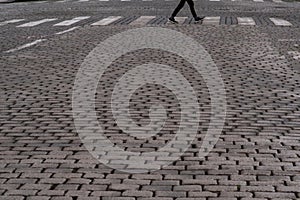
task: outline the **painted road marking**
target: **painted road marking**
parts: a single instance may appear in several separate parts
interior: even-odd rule
[[[4,52],[9,53],[10,53],[20,50],[33,46],[41,42],[46,41],[46,39],[40,39],[38,40],[37,40],[33,42],[26,44],[23,45],[19,47],[6,51]]]
[[[69,2],[71,0],[62,0],[60,1],[56,1],[59,3]]]
[[[121,16],[112,16],[105,18],[99,21],[92,24],[90,25],[95,26],[103,26],[108,25],[122,18]]]
[[[48,3],[48,1],[38,1],[36,2],[32,2],[36,4],[44,3]]]
[[[9,24],[14,23],[20,22],[26,20],[24,19],[12,19],[14,20],[9,20],[1,22],[0,21],[0,26]]]
[[[183,24],[185,22],[188,17],[176,17],[176,21],[177,20],[179,24]]]
[[[281,0],[272,0],[273,2],[278,3],[283,3],[283,1]],[[252,0],[255,2],[264,2],[264,0]],[[208,1],[215,2],[219,2],[222,0],[210,0]],[[129,2],[132,0],[119,0],[122,2]],[[141,0],[144,2],[150,2],[154,0],[152,0]],[[111,0],[109,0],[100,0],[98,1],[107,2]],[[175,1],[173,0],[165,0],[163,1],[170,2]],[[78,0],[81,2],[90,1],[88,0]],[[230,0],[233,1],[241,1],[239,0]],[[198,0],[193,0],[196,1]]]
[[[203,20],[203,24],[218,25],[219,25],[220,21],[220,16],[216,16],[218,17],[205,17]]]
[[[54,34],[59,35],[70,32],[80,27],[77,27],[79,26],[75,27],[59,32],[58,32]]]
[[[144,25],[146,24],[153,19],[157,17],[155,16],[142,16],[138,18],[134,21],[129,24],[131,25]]]
[[[122,16],[109,16],[109,17],[101,19],[100,21],[95,22],[90,25],[94,26],[102,26],[109,25],[118,20],[122,18]],[[151,20],[156,18],[158,16],[141,16],[128,24],[131,25],[144,25],[148,24]],[[83,20],[90,18],[90,16],[83,16],[81,17],[76,17],[72,19],[59,22],[59,23],[52,25],[55,26],[69,26]],[[52,19],[43,19],[41,20],[28,22],[20,25],[16,25],[16,27],[32,27],[40,25],[44,23],[59,20],[55,18],[50,18]],[[203,21],[203,24],[214,25],[219,25],[221,17],[219,16],[208,16],[210,17],[205,17]],[[237,17],[238,23],[240,25],[249,25],[253,26],[257,24],[256,23],[254,19],[250,17]],[[293,26],[293,24],[286,20],[278,18],[270,18],[271,21],[277,26]],[[26,20],[24,19],[12,19],[14,20],[9,20],[1,22],[0,21],[0,26],[8,24],[20,22]],[[176,20],[181,24],[182,24],[189,18],[187,17],[176,17]]]
[[[53,26],[68,26],[76,23],[82,20],[84,20],[90,18],[90,16],[84,16],[80,17],[77,17],[70,20],[67,20],[56,24]]]
[[[271,21],[277,26],[291,26],[293,25],[289,22],[283,19],[275,18],[270,18]]]
[[[18,27],[33,27],[39,25],[43,23],[49,22],[57,20],[57,18],[54,18],[50,19],[44,19],[36,21],[30,22],[17,26]]]
[[[256,25],[255,21],[250,17],[237,17],[238,21],[238,24],[241,25]]]

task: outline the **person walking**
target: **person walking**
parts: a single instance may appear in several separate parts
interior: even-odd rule
[[[175,18],[178,13],[184,6],[185,2],[187,2],[190,8],[190,9],[195,21],[197,22],[202,20],[205,18],[203,17],[198,17],[195,10],[194,5],[194,4],[193,0],[180,0],[180,2],[176,8],[173,12],[170,18],[169,19],[170,22],[178,24],[178,23],[175,19]]]

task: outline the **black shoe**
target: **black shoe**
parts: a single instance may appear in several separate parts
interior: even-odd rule
[[[175,19],[174,17],[170,17],[169,20],[171,22],[175,24],[179,24],[178,23]]]
[[[193,19],[197,22],[198,22],[204,19],[206,17],[196,17]]]

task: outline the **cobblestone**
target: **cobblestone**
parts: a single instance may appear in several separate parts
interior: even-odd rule
[[[174,135],[170,133],[178,128],[179,112],[176,107],[178,103],[174,95],[163,87],[153,86],[142,87],[131,97],[136,107],[134,114],[139,124],[148,124],[148,113],[142,110],[149,107],[150,100],[166,105],[171,116],[161,134],[149,140],[140,140],[120,133],[109,108],[111,89],[120,76],[133,67],[145,62],[157,62],[171,65],[183,74],[195,89],[201,109],[201,121],[197,137],[187,152],[176,161],[164,169],[146,174],[127,174],[108,167],[94,159],[85,148],[78,136],[73,123],[71,98],[74,79],[78,68],[89,51],[105,38],[126,29],[126,27],[86,27],[73,34],[59,38],[54,38],[31,49],[1,57],[1,97],[0,136],[0,191],[1,199],[91,200],[95,199],[138,200],[158,199],[163,200],[224,200],[228,199],[241,200],[295,200],[300,198],[299,151],[299,99],[288,92],[292,92],[299,88],[298,71],[291,69],[298,63],[282,58],[283,52],[279,51],[275,41],[268,34],[291,34],[295,37],[300,37],[298,30],[277,28],[205,26],[190,25],[182,27],[168,26],[193,37],[207,49],[218,67],[224,81],[227,93],[228,108],[224,129],[216,146],[205,158],[198,158],[198,152],[209,123],[210,111],[210,99],[204,81],[186,61],[172,54],[148,49],[130,53],[116,60],[105,73],[97,89],[97,108],[99,121],[106,131],[106,136],[118,145],[136,151],[148,151],[162,146],[172,139]]]

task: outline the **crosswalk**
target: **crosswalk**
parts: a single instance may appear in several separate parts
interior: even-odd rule
[[[102,19],[101,20],[96,22],[91,25],[93,26],[101,26],[108,25],[122,18],[121,16],[112,16]]]
[[[60,3],[65,2],[88,2],[90,1],[95,2],[99,1],[100,2],[138,2],[136,1],[144,2],[151,2],[158,1],[158,0],[58,0],[60,1],[55,1]],[[266,2],[283,3],[285,2],[281,0],[205,0],[211,2],[229,1],[233,2],[240,1],[238,2],[244,1],[260,3]],[[177,2],[177,0],[160,0],[159,1],[172,2]],[[202,1],[200,0],[193,0],[196,1]]]
[[[67,19],[50,18],[30,20],[24,19],[12,19],[0,22],[0,30],[7,27],[20,29],[28,29],[44,25],[44,28],[54,27],[55,29],[52,29],[55,31],[54,35],[61,35],[70,32],[83,26],[122,26],[126,25],[134,27],[137,26],[148,26],[146,25],[155,26],[161,26],[165,25],[176,26],[168,22],[168,18],[165,16],[133,16],[129,17],[119,16],[112,16],[104,17],[100,19],[96,19],[91,16],[80,16]],[[275,17],[259,17],[261,18],[254,17],[250,17],[216,16],[206,16],[199,25],[212,25],[216,26],[221,25],[254,26],[268,25],[276,27],[290,27],[294,26],[298,27],[300,24],[295,21],[289,21],[286,19]],[[5,51],[5,53],[11,53],[36,45],[46,40],[44,39],[39,39],[37,40],[12,49]],[[194,24],[194,20],[189,17],[176,17],[176,19],[179,23],[179,26]],[[292,58],[296,60],[300,60],[300,53],[296,51],[289,51],[288,53]],[[264,19],[264,24],[260,22]],[[62,27],[59,29],[55,28],[56,27]],[[228,21],[230,22],[228,25]],[[198,25],[198,23],[194,25]]]
[[[48,18],[30,21],[23,19],[13,19],[0,22],[0,29],[4,26],[15,26],[18,28],[28,28],[35,27],[41,25],[45,25],[56,27],[66,27],[74,25],[78,25],[79,22],[85,22],[85,25],[98,26],[121,25],[139,26],[148,25],[169,25],[167,17],[159,16],[140,16],[138,17],[110,16],[99,19],[90,20],[86,21],[86,20],[91,18],[91,16],[79,16],[69,19],[62,20],[55,18]],[[206,16],[202,22],[203,25],[223,25],[223,21],[226,21],[228,17],[232,20],[232,23],[226,25],[254,26],[258,26],[263,25],[258,21],[261,21],[257,18],[247,17],[210,16]],[[276,26],[286,27],[295,26],[295,22],[291,22],[285,19],[279,18],[271,17],[263,19],[267,25]],[[179,23],[183,25],[192,24],[193,20],[188,17],[177,17],[176,19]],[[236,23],[233,22],[236,21]]]
[[[26,19],[12,19],[14,20],[9,20],[1,22],[0,21],[0,26],[4,25],[11,24],[23,21]]]
[[[293,25],[289,22],[288,21],[276,18],[270,18],[270,19],[275,25],[280,26],[291,26]]]
[[[245,2],[262,3],[268,2],[279,3],[287,3],[281,0],[206,0],[204,1],[211,2]],[[96,1],[95,0],[76,0],[72,2],[87,2],[91,1],[95,2]],[[118,0],[118,1],[123,2],[136,2],[136,0]],[[162,0],[160,1],[169,2],[178,2],[175,0]],[[97,1],[104,2],[111,2],[112,0],[96,0]],[[140,0],[143,2],[152,2],[157,0]],[[59,2],[71,2],[68,0],[63,0]],[[197,0],[194,0],[195,1],[197,2]],[[116,1],[117,0],[113,0],[114,1]],[[201,0],[198,0],[199,1]]]
[[[55,24],[52,26],[69,26],[79,22],[79,21],[84,20],[90,18],[90,16],[83,16],[79,17],[76,17],[72,19],[63,21]]]
[[[213,16],[211,17],[205,17],[203,21],[203,24],[219,25],[221,17],[219,16],[215,16],[217,17]]]
[[[69,3],[71,2],[76,3],[95,2],[122,2],[126,3],[131,2],[159,2],[163,1],[166,2],[177,2],[177,0],[58,0],[54,1],[43,1],[31,2],[34,3],[38,4],[45,3]],[[287,3],[281,0],[204,0],[204,1],[211,2],[245,2],[262,3],[266,2],[281,3]],[[203,2],[203,0],[193,0],[196,1],[201,1]]]
[[[253,18],[249,17],[238,17],[237,20],[238,18],[238,23],[242,25],[255,25],[255,22]]]
[[[58,19],[55,18],[51,18],[53,19],[44,19],[36,21],[29,22],[24,24],[22,24],[16,27],[31,27],[36,26],[40,24],[42,24],[48,22],[54,21]]]

